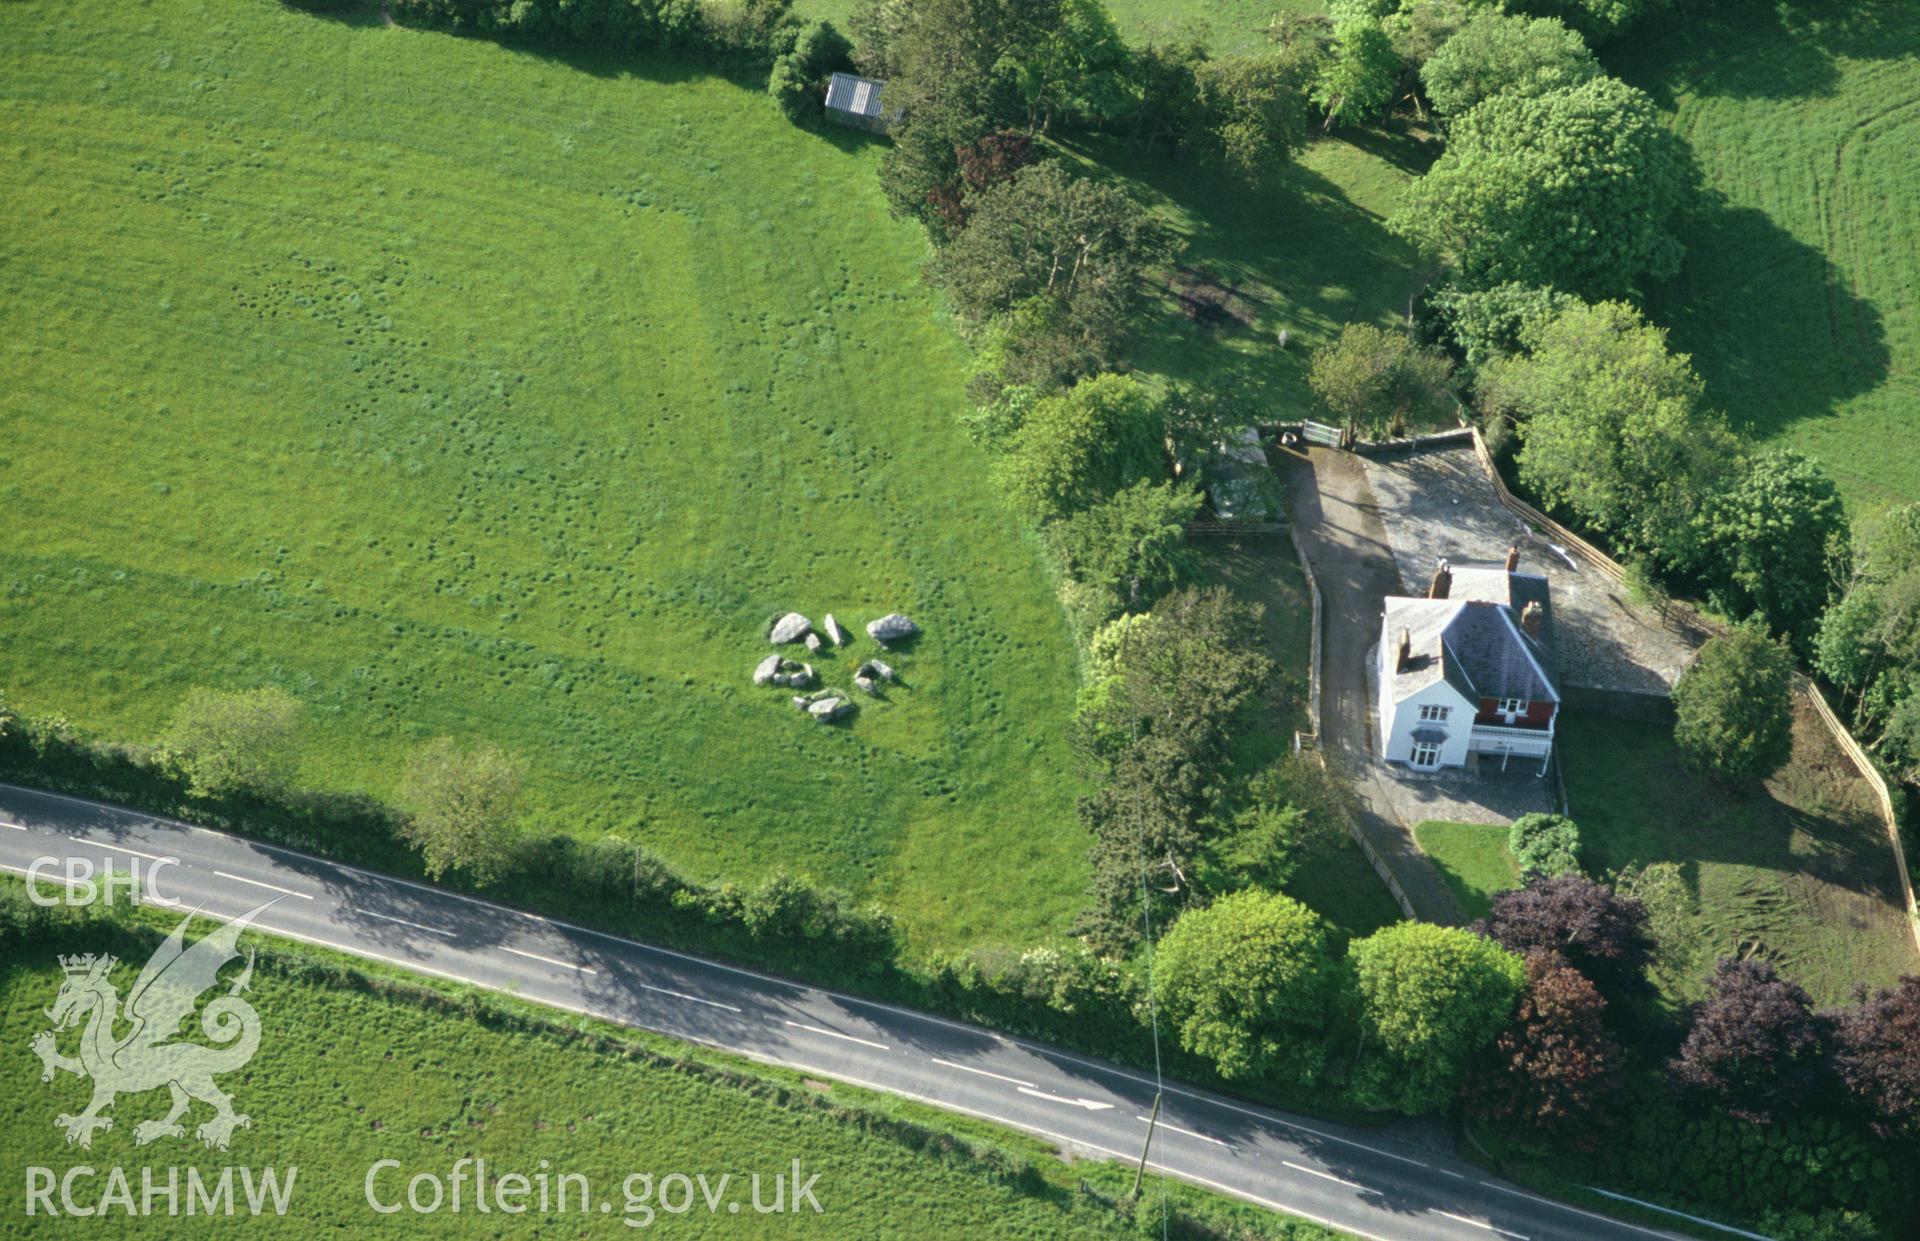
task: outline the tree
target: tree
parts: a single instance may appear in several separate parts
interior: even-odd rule
[[[1578,874],[1549,877],[1536,874],[1528,877],[1522,888],[1494,894],[1490,914],[1481,930],[1502,946],[1520,955],[1539,950],[1556,952],[1609,995],[1619,998],[1644,989],[1644,978],[1654,947],[1649,935],[1646,910],[1638,900],[1617,894],[1603,885]]]
[[[1849,527],[1837,488],[1817,462],[1788,449],[1769,451],[1747,461],[1733,483],[1709,499],[1702,512],[1701,553],[1695,571],[1706,586],[1709,600],[1720,610],[1741,618],[1753,618],[1807,650],[1834,589],[1834,567],[1846,553]]]
[[[1390,1107],[1411,1115],[1429,1112],[1444,1106],[1459,1088],[1471,1058],[1488,1045],[1509,1020],[1525,979],[1521,959],[1481,936],[1460,929],[1406,921],[1389,926],[1353,944],[1349,950],[1358,1001],[1361,1045],[1353,1080],[1354,1097],[1368,1106]]]
[[[1675,740],[1690,766],[1731,782],[1762,778],[1779,769],[1793,754],[1792,657],[1784,646],[1750,627],[1709,640],[1675,686],[1672,696],[1676,712]]]
[[[1460,347],[1469,366],[1478,368],[1505,355],[1530,353],[1537,347],[1542,329],[1579,300],[1556,290],[1509,282],[1483,289],[1445,288],[1432,295],[1428,303]]]
[[[1196,558],[1186,539],[1186,525],[1194,518],[1203,497],[1195,489],[1171,481],[1158,483],[1142,480],[1049,527],[1052,541],[1070,576],[1110,594],[1114,610],[1143,608],[1192,575]]]
[[[1063,115],[1096,118],[1113,117],[1125,107],[1129,53],[1125,42],[1099,0],[1051,0],[1057,14],[1035,25],[1043,32],[1029,44],[1007,48],[1007,62],[1012,68],[1018,94],[1025,106],[1027,129],[1048,132],[1056,118]]]
[[[1535,15],[1560,18],[1596,42],[1603,43],[1615,37],[1646,15],[1666,7],[1671,0],[1519,0],[1511,6],[1517,11]]]
[[[1292,154],[1306,142],[1307,83],[1312,80],[1318,58],[1315,48],[1293,47],[1259,54],[1205,59],[1191,66],[1194,97],[1189,143],[1251,185],[1290,160]]]
[[[1489,9],[1474,13],[1457,32],[1436,50],[1421,69],[1421,79],[1435,110],[1445,115],[1459,117],[1487,98],[1504,94],[1535,96],[1580,85],[1601,75],[1599,65],[1580,36],[1555,19],[1514,16]]]
[[[1323,1041],[1337,974],[1324,921],[1306,906],[1285,896],[1248,890],[1223,897],[1209,906],[1187,910],[1170,928],[1159,945],[1154,974],[1154,995],[1185,1049],[1210,1060],[1226,1079],[1258,1078],[1302,1085],[1313,1083],[1322,1073],[1326,1051]]]
[[[1815,644],[1815,667],[1846,692],[1853,705],[1856,728],[1887,728],[1891,737],[1883,737],[1883,752],[1890,762],[1920,764],[1920,748],[1905,747],[1902,734],[1892,734],[1892,718],[1901,716],[1920,679],[1920,503],[1890,510],[1860,532],[1851,561],[1853,575],[1844,594],[1824,615]],[[1884,748],[1891,738],[1892,754]]]
[[[446,736],[421,744],[409,758],[400,785],[399,800],[409,817],[403,829],[404,839],[420,851],[427,874],[436,879],[450,870],[461,870],[483,887],[504,876],[511,858],[514,826],[520,811],[525,764],[497,746],[484,742],[465,747]]]
[[[1510,826],[1508,846],[1523,877],[1536,874],[1551,878],[1580,872],[1580,837],[1574,821],[1557,814],[1531,813],[1520,817]]]
[[[1678,1086],[1739,1118],[1765,1125],[1796,1110],[1811,1100],[1820,1080],[1825,1052],[1819,1023],[1804,989],[1780,977],[1768,961],[1723,959],[1716,965],[1707,1000],[1692,1006],[1687,1034],[1670,1070]]]
[[[186,777],[190,794],[197,797],[215,797],[241,793],[273,795],[289,789],[297,772],[304,708],[298,700],[280,688],[268,687],[235,693],[198,687],[190,691],[173,713],[157,747],[166,762]]]
[[[1333,52],[1313,85],[1312,101],[1324,111],[1328,130],[1343,122],[1364,122],[1384,115],[1394,96],[1402,63],[1389,37],[1377,21],[1354,18],[1336,23]]]
[[[1171,234],[1120,188],[1074,176],[1057,160],[1022,168],[1012,179],[992,186],[971,200],[973,211],[966,228],[927,264],[928,279],[945,290],[962,317],[979,323],[1037,298],[1054,311],[1052,327],[1082,346],[1093,363],[1103,362],[1113,342],[1127,329],[1146,292],[1144,272],[1172,257],[1177,249]]]
[[[1537,948],[1525,956],[1526,985],[1513,1021],[1496,1039],[1494,1047],[1469,1084],[1469,1106],[1478,1116],[1519,1127],[1538,1140],[1588,1151],[1597,1148],[1620,1092],[1627,1057],[1603,1024],[1607,1003],[1591,982],[1555,953]]]
[[[1133,484],[1162,472],[1159,404],[1149,388],[1131,377],[1105,373],[1081,382],[1067,392],[1035,402],[996,468],[997,479],[1017,511],[1039,526],[1089,508]]]
[[[1920,1138],[1920,976],[1907,975],[1895,987],[1868,994],[1863,987],[1857,994],[1854,1004],[1830,1015],[1834,1046],[1833,1070],[1857,1109],[1865,1114],[1878,1135],[1889,1140]]]
[[[1482,286],[1508,281],[1558,288],[1586,297],[1622,296],[1643,279],[1664,279],[1677,271],[1683,248],[1674,230],[1676,219],[1696,195],[1697,175],[1683,142],[1670,131],[1647,95],[1612,78],[1600,77],[1576,86],[1534,95],[1507,93],[1493,96],[1455,120],[1444,155],[1412,186],[1404,206],[1390,220],[1390,228],[1432,253],[1452,259],[1469,285]]]
[[[814,19],[798,29],[790,49],[775,59],[769,75],[767,90],[790,121],[813,123],[820,119],[824,98],[823,84],[833,71],[851,68],[851,43],[826,19]]]
[[[1418,346],[1403,332],[1384,330],[1368,324],[1348,323],[1334,341],[1315,350],[1309,366],[1308,384],[1329,410],[1357,436],[1363,429],[1389,435],[1401,434],[1409,423],[1440,422],[1458,406],[1451,387],[1451,366],[1443,354]]]
[[[1520,477],[1550,504],[1563,506],[1621,547],[1667,564],[1684,562],[1692,553],[1701,498],[1717,491],[1732,465],[1735,441],[1718,414],[1701,408],[1702,386],[1687,356],[1668,352],[1665,331],[1646,323],[1635,309],[1622,302],[1571,305],[1540,330],[1532,355],[1500,369],[1503,396],[1519,423],[1522,445],[1517,459]]]

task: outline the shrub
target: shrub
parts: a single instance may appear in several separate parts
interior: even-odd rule
[[[1689,765],[1730,781],[1758,779],[1771,774],[1787,762],[1793,750],[1792,657],[1783,645],[1748,627],[1708,641],[1677,683],[1672,695],[1676,711],[1675,740]]]
[[[801,27],[794,35],[791,48],[775,58],[769,75],[767,91],[789,119],[797,123],[814,124],[824,120],[824,88],[831,74],[851,67],[851,43],[826,19],[816,19]]]
[[[1579,872],[1580,841],[1578,829],[1571,820],[1556,814],[1534,813],[1522,816],[1511,825],[1507,844],[1523,876],[1534,874],[1552,877]]]
[[[1771,964],[1765,961],[1722,959],[1715,969],[1708,998],[1692,1008],[1687,1035],[1671,1068],[1676,1083],[1729,1115],[1767,1124],[1809,1103],[1820,1082],[1826,1057],[1821,1022],[1815,1017],[1809,997],[1802,987],[1779,977]]]
[[[1571,874],[1550,878],[1534,873],[1521,888],[1497,893],[1491,899],[1491,913],[1481,929],[1496,942],[1518,954],[1544,949],[1558,953],[1605,992],[1618,996],[1641,990],[1653,946],[1648,934],[1646,909],[1636,899],[1618,894],[1582,875]]]
[[[436,879],[450,870],[459,869],[483,887],[506,875],[512,854],[512,834],[521,803],[525,764],[496,746],[483,742],[466,748],[444,736],[421,745],[409,759],[400,784],[399,801],[410,814],[402,835],[420,851],[426,874]]]
[[[191,794],[206,798],[248,791],[261,794],[277,794],[291,787],[298,765],[303,704],[281,689],[269,687],[250,691],[226,692],[203,688],[192,689],[173,714],[158,746],[166,762],[187,778]]]

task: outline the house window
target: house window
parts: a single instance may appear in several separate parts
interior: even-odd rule
[[[1424,722],[1445,722],[1450,714],[1450,707],[1438,705],[1421,705],[1419,711],[1419,721]]]
[[[1438,745],[1426,744],[1416,744],[1412,751],[1412,762],[1415,767],[1432,767],[1438,764],[1440,752]]]
[[[1528,708],[1528,701],[1524,699],[1510,698],[1500,700],[1498,709],[1501,713],[1511,715],[1524,714]]]

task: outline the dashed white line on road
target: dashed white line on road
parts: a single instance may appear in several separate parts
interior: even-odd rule
[[[1156,1121],[1144,1116],[1138,1116],[1137,1120],[1163,1129],[1205,1142],[1231,1149],[1231,1143],[1171,1124],[1163,1120]]]
[[[1433,1213],[1456,1221],[1483,1229],[1504,1236],[1513,1238],[1517,1241],[1530,1241],[1527,1236],[1498,1228],[1486,1222],[1472,1219],[1434,1208]]]
[[[178,859],[170,858],[118,845],[95,841],[85,841],[95,847],[121,852],[155,861],[165,861],[171,863],[178,864]]]
[[[0,824],[15,830],[25,831],[29,830],[26,825],[4,820],[0,820]]]
[[[1439,1172],[1444,1175],[1464,1180],[1469,1179],[1465,1174],[1442,1168],[1435,1168],[1434,1170]]]
[[[813,1033],[860,1044],[883,1051],[891,1051],[890,1047],[877,1042],[786,1019],[785,1025]]]
[[[454,937],[454,933],[444,929],[432,927],[405,919],[361,908],[354,908],[355,913],[409,927],[418,930],[450,938]]]
[[[945,1067],[959,1070],[994,1079],[1030,1089],[1038,1089],[1033,1083],[977,1068],[948,1061],[935,1057],[929,1057],[932,1063]]]
[[[710,1006],[737,1013],[744,1011],[736,1006],[655,986],[640,982],[639,986],[646,990],[689,1002]]]
[[[248,884],[302,899],[313,900],[314,898],[309,894],[257,880],[247,878],[221,871],[216,870],[211,873],[219,877],[234,881]]]
[[[1321,1170],[1288,1161],[1282,1161],[1283,1166],[1355,1189],[1365,1189],[1362,1185]]]
[[[587,974],[596,974],[598,970],[576,964],[507,946],[501,945],[504,951],[530,959],[574,971]]]
[[[1027,1086],[1016,1087],[1020,1093],[1054,1102],[1082,1108],[1089,1111],[1100,1111],[1112,1109],[1115,1104],[1080,1098],[1072,1098],[1056,1095]]]
[[[39,881],[58,883],[69,888],[76,886],[83,881],[76,879],[68,879],[58,874],[48,873],[33,874],[31,868],[8,864],[0,863],[0,867],[19,874],[29,876]]]

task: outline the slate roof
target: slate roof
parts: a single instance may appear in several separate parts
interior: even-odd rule
[[[1470,702],[1483,698],[1559,701],[1552,657],[1547,579],[1498,569],[1454,568],[1451,592],[1445,600],[1388,597],[1383,629],[1388,659],[1396,658],[1401,633],[1411,635],[1411,657],[1408,668],[1393,674],[1392,701],[1401,701],[1443,678]],[[1517,616],[1528,602],[1540,602],[1543,613],[1542,642],[1526,636]]]

